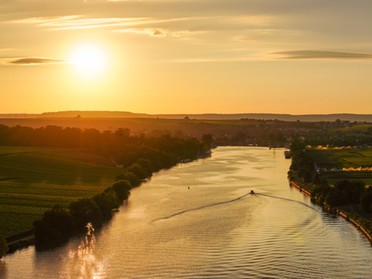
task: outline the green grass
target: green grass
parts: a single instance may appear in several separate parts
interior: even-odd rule
[[[372,167],[372,148],[345,148],[343,149],[335,149],[313,150],[309,150],[310,155],[321,169],[323,168],[330,169],[335,168],[340,169],[354,167],[352,168],[363,167]],[[346,173],[341,174],[333,173],[326,173],[325,176],[331,184],[341,179],[351,179],[360,180],[364,182],[368,185],[372,185],[372,173],[365,173],[361,174],[344,172]]]
[[[6,237],[26,231],[32,228],[32,222],[42,216],[43,212],[56,204],[59,204],[66,207],[72,201],[84,197],[90,197],[102,191],[113,184],[115,176],[121,171],[110,165],[110,159],[75,149],[61,148],[15,147],[0,147],[0,234]]]
[[[310,150],[310,156],[316,161],[317,165],[321,168],[332,168],[355,167],[372,167],[372,148],[346,148],[344,149],[334,149],[314,150]]]

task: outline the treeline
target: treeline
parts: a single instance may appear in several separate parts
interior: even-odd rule
[[[189,137],[176,137],[168,135],[155,136],[131,135],[129,129],[120,129],[114,132],[110,131],[100,131],[93,129],[65,128],[54,126],[49,126],[35,129],[21,126],[11,127],[0,125],[0,145],[25,146],[61,147],[82,149],[110,157],[117,167],[120,166],[121,172],[116,178],[116,182],[104,191],[90,198],[81,199],[70,203],[67,209],[57,205],[44,213],[42,219],[34,222],[35,240],[37,250],[53,247],[66,241],[73,235],[83,230],[87,223],[91,223],[96,227],[100,227],[103,223],[111,218],[112,214],[128,197],[132,188],[140,185],[143,180],[152,176],[154,172],[171,167],[180,162],[192,160],[208,154],[212,145],[212,138],[209,134],[202,137],[202,141]]]
[[[12,127],[0,125],[0,145],[17,146],[65,147],[70,148],[78,148],[85,149],[100,154],[113,156],[117,163],[125,167],[129,167],[141,157],[150,160],[155,171],[165,167],[174,165],[178,161],[184,159],[191,159],[209,150],[212,144],[208,137],[202,136],[202,142],[192,137],[175,137],[170,135],[152,136],[146,136],[142,134],[131,135],[130,129],[119,129],[115,131],[108,130],[102,132],[95,129],[84,129],[67,127],[49,126],[38,128],[19,126]]]
[[[304,183],[307,184],[312,196],[312,199],[322,206],[326,206],[332,208],[353,205],[358,209],[365,213],[372,213],[372,187],[367,187],[364,182],[356,180],[339,180],[331,186],[328,182],[316,169],[314,160],[308,155],[304,146],[304,145],[299,142],[294,142],[291,147],[292,157],[292,163],[290,167],[290,171],[288,173],[289,179],[294,180],[297,178],[303,179]]]
[[[55,124],[35,129],[20,126],[8,127],[0,124],[0,144],[17,142],[21,145],[30,145],[48,146],[52,140],[55,145],[74,147],[96,145],[92,139],[101,137],[96,129],[85,129],[89,127],[100,127],[101,131],[105,127],[126,127],[132,129],[132,133],[137,134],[143,133],[147,135],[158,136],[166,134],[171,134],[178,137],[186,135],[201,139],[204,134],[211,134],[216,145],[254,145],[278,147],[287,146],[296,138],[302,137],[306,139],[307,143],[313,145],[350,146],[359,145],[372,145],[372,130],[369,124],[362,122],[352,122],[339,120],[315,122],[268,120],[247,119],[235,120],[201,120],[185,118],[184,120],[156,119],[106,119],[102,118],[92,119],[77,118],[55,119],[48,121],[46,120],[40,124],[39,120],[27,119],[17,122],[12,121],[8,123],[26,123],[23,125],[41,125],[45,123],[59,123],[63,126],[69,126],[69,128],[61,128]],[[104,135],[111,139],[113,134],[126,134],[130,129],[122,129],[118,132],[106,131]],[[77,128],[85,126],[84,130]],[[67,136],[67,141],[62,140]]]

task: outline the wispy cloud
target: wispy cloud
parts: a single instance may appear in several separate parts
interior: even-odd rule
[[[43,27],[46,27],[51,30],[62,30],[85,29],[111,28],[115,30],[116,27],[122,27],[155,26],[155,25],[171,23],[198,20],[203,18],[190,18],[186,17],[178,18],[167,18],[163,19],[147,17],[135,17],[113,18],[109,17],[107,18],[103,17],[93,18],[85,18],[81,15],[68,15],[70,16],[48,17],[39,17],[27,18],[16,20],[9,21],[9,23],[18,24],[32,24]]]
[[[191,61],[213,60],[244,61],[252,57],[259,57],[263,60],[282,59],[354,60],[372,58],[368,54],[372,40],[370,24],[372,19],[366,15],[372,6],[372,2],[357,0],[361,5],[352,4],[349,0],[338,0],[337,5],[332,1],[314,0],[310,1],[286,0],[279,1],[265,0],[98,0],[69,0],[61,1],[53,0],[53,5],[39,5],[39,1],[17,0],[17,4],[8,5],[8,12],[2,15],[4,30],[29,30],[30,34],[35,31],[46,30],[54,36],[51,44],[57,44],[57,38],[65,36],[55,34],[61,31],[67,34],[82,34],[89,29],[89,34],[101,36],[106,33],[118,40],[127,39],[130,44],[134,44],[143,39],[158,39],[158,44],[142,44],[149,54],[154,51],[165,60],[172,59],[186,59],[194,57]],[[320,51],[315,49],[337,49],[341,44],[344,49],[356,49],[362,53],[328,51]],[[14,32],[3,32],[11,43]],[[292,51],[273,52],[287,49],[295,49]],[[356,17],[356,12],[364,14]],[[16,51],[11,56],[19,56]],[[42,33],[35,33],[36,37]],[[344,18],[352,18],[352,21]]]
[[[205,24],[203,23],[211,18],[207,17],[185,17],[163,18],[142,17],[114,18],[106,18],[102,17],[94,18],[87,18],[82,15],[67,15],[69,16],[47,17],[37,17],[27,18],[9,21],[9,23],[13,24],[32,25],[45,28],[49,30],[72,30],[95,29],[105,29],[117,33],[122,33],[144,35],[152,37],[162,38],[166,37],[173,38],[177,38],[185,40],[190,39],[198,35],[207,33],[209,30],[203,30],[199,27],[195,27],[195,25]]]
[[[331,51],[311,50],[296,50],[294,51],[285,51],[277,52],[273,53],[273,54],[282,56],[281,57],[281,58],[288,59],[349,59],[353,60],[358,59],[371,59],[372,55],[370,54],[363,53],[347,52]]]
[[[10,23],[21,24],[32,24],[43,27],[46,27],[51,30],[61,30],[84,29],[88,29],[103,28],[123,26],[128,26],[135,25],[143,23],[146,18],[84,18],[80,15],[69,15],[71,16],[51,17],[40,17],[28,18],[17,20],[10,21]]]
[[[236,63],[245,62],[258,61],[262,61],[263,57],[260,53],[255,55],[250,55],[238,57],[224,58],[197,58],[179,59],[175,59],[166,61],[166,62],[171,63],[181,63],[179,64],[188,63],[196,63],[194,64],[201,63]]]
[[[64,64],[67,62],[63,60],[49,58],[41,57],[25,57],[23,58],[10,59],[2,60],[8,65],[28,66],[31,65],[41,65],[60,64]]]
[[[11,51],[15,50],[12,48],[0,48],[0,52]]]
[[[176,37],[174,38],[189,37],[194,36],[200,34],[204,34],[208,32],[206,31],[202,31],[182,30],[172,31],[172,30],[161,28],[122,28],[124,29],[115,30],[115,32],[124,33],[131,33],[145,35],[156,37]]]
[[[136,34],[152,36],[157,37],[166,37],[169,32],[169,30],[162,29],[156,28],[126,28],[124,29],[117,30],[114,32],[127,33],[132,33]]]

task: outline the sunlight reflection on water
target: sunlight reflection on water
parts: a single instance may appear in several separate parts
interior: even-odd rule
[[[94,228],[89,222],[87,225],[87,232],[84,238],[76,249],[70,249],[68,252],[68,260],[65,271],[58,277],[63,278],[73,278],[84,279],[93,278],[97,279],[106,278],[106,267],[104,263],[97,258],[96,253],[96,239],[94,233]]]
[[[43,253],[37,253],[31,248],[7,257],[3,273],[3,278],[55,278],[57,273],[58,278],[265,278],[370,278],[370,264],[372,260],[372,250],[367,240],[349,224],[340,218],[332,218],[315,206],[301,193],[289,187],[286,177],[290,161],[285,159],[282,150],[252,147],[222,147],[213,151],[212,158],[184,164],[155,175],[149,182],[134,190],[127,204],[120,209],[111,222],[96,234],[94,249],[86,249],[86,245],[79,248],[79,241],[75,239],[59,249]],[[252,190],[258,194],[238,199]]]

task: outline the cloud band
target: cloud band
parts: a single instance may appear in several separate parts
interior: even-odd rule
[[[348,59],[352,60],[359,59],[371,59],[372,55],[370,54],[361,53],[347,52],[330,51],[310,50],[297,50],[293,51],[284,51],[272,53],[276,55],[280,55],[285,59]]]
[[[18,58],[7,62],[8,65],[19,65],[23,66],[26,65],[42,65],[49,64],[47,65],[54,64],[61,64],[65,63],[65,61],[56,59],[39,57],[26,57],[22,58]]]

